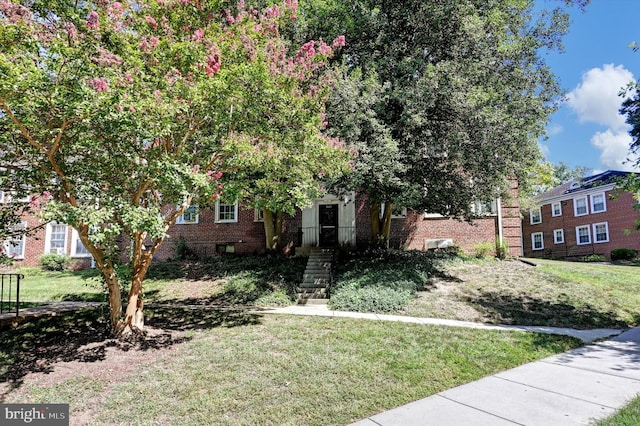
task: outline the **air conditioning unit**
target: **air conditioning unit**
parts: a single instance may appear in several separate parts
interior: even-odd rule
[[[424,246],[425,250],[438,249],[442,249],[446,248],[451,247],[455,244],[453,244],[453,239],[425,239],[424,242]]]

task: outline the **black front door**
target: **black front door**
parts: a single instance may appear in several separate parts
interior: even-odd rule
[[[327,204],[325,205],[319,205],[319,217],[320,231],[319,240],[320,246],[336,246],[338,243],[338,204]]]

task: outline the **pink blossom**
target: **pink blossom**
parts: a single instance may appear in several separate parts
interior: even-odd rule
[[[120,65],[123,61],[121,57],[113,53],[108,50],[101,47],[97,47],[97,56],[91,58],[93,62],[103,67],[107,67]]]
[[[47,197],[47,198],[51,197],[51,193],[48,191],[44,191],[42,194],[43,197]]]
[[[229,10],[224,10],[225,15],[225,19],[227,22],[227,23],[231,25],[235,23],[235,19],[233,15],[231,14]]]
[[[201,27],[194,32],[192,39],[197,42],[198,41],[202,40],[204,37],[204,31]]]
[[[146,16],[145,20],[148,24],[152,26],[154,30],[157,30],[158,26],[157,22],[154,18],[150,16]]]
[[[133,78],[131,73],[126,73],[125,76],[126,81],[130,83],[134,82],[133,81]]]
[[[129,110],[131,113],[135,113],[136,111],[136,110],[132,105],[129,109]]]
[[[86,24],[88,28],[94,30],[98,30],[99,28],[99,16],[97,12],[96,11],[92,11],[88,16]]]
[[[346,42],[345,36],[344,35],[340,35],[332,43],[334,48],[341,47],[345,46]]]
[[[76,26],[72,23],[71,22],[67,22],[66,24],[65,22],[65,27],[67,34],[72,41],[76,41],[77,39],[77,30]]]
[[[157,47],[159,43],[159,39],[157,37],[153,36],[149,38],[149,43],[152,49]]]
[[[333,51],[331,47],[326,44],[326,43],[323,42],[319,45],[318,50],[320,53],[321,54],[325,56],[329,56],[331,55]]]
[[[192,173],[198,173],[200,168],[200,166],[198,165],[196,165],[192,167],[191,170]]]
[[[104,92],[109,90],[109,86],[107,80],[103,78],[95,77],[89,81],[89,85],[98,93]]]
[[[28,21],[31,17],[31,13],[29,9],[19,4],[6,1],[2,1],[0,4],[0,10],[6,17],[11,23],[24,22]]]
[[[258,31],[262,31],[263,27],[262,24],[256,24],[255,26],[255,30]]]
[[[119,18],[123,12],[122,3],[116,1],[109,7],[108,12],[109,16],[113,17],[114,18]]]
[[[205,66],[205,70],[206,74],[210,77],[212,76],[220,70],[221,64],[220,58],[219,54],[215,53],[217,54],[212,54],[207,57],[207,62]]]
[[[211,179],[212,180],[219,180],[223,175],[223,173],[219,171],[219,172],[208,171],[207,174]]]

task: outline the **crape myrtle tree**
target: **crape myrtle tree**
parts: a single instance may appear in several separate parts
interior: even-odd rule
[[[317,0],[301,4],[300,19],[293,23],[287,34],[293,38],[320,37],[331,38],[339,31],[345,31],[346,45],[338,58],[346,69],[327,107],[329,134],[353,142],[359,154],[355,160],[354,173],[336,183],[343,188],[362,190],[368,197],[372,213],[372,231],[375,241],[382,245],[388,244],[391,213],[396,205],[461,218],[472,218],[471,201],[489,202],[502,194],[509,178],[526,179],[526,172],[540,158],[537,142],[560,94],[560,88],[540,54],[541,49],[559,49],[561,37],[567,30],[568,19],[564,5],[575,4],[583,8],[587,1],[558,2],[558,8],[537,14],[532,1],[512,0],[465,0],[455,1]]]
[[[260,12],[241,4],[233,14],[221,0],[82,1],[60,0],[18,2],[2,0],[0,6],[0,162],[11,187],[26,187],[40,198],[43,219],[71,224],[78,232],[80,240],[92,255],[107,284],[113,330],[121,336],[141,332],[144,327],[142,281],[155,253],[167,236],[167,229],[194,201],[203,206],[221,196],[223,173],[232,172],[250,164],[248,144],[256,133],[241,119],[251,111],[233,111],[236,103],[250,110],[251,87],[257,87],[270,69],[264,59],[271,46],[281,44],[278,28],[284,9],[295,14],[296,2],[289,0]],[[123,312],[118,267],[125,244],[132,278],[125,311]],[[320,128],[316,120],[306,124],[308,131],[300,133],[296,143],[305,144]],[[306,104],[292,100],[289,105],[291,115]],[[285,99],[292,85],[278,89]],[[305,60],[322,60],[313,55]],[[292,99],[301,96],[293,90]]]
[[[258,208],[263,214],[267,250],[276,251],[281,248],[284,214],[294,214],[296,209],[308,206],[312,200],[325,192],[323,181],[347,171],[350,152],[339,139],[326,137],[321,131],[326,127],[324,107],[328,91],[335,80],[334,73],[326,69],[325,62],[336,50],[344,46],[344,36],[337,36],[330,45],[320,40],[306,42],[295,52],[283,38],[272,39],[262,46],[256,46],[252,38],[243,33],[240,38],[245,45],[244,50],[259,58],[260,67],[252,67],[252,77],[235,80],[234,84],[252,95],[236,100],[233,105],[233,133],[239,135],[225,157],[224,163],[230,171],[223,176],[226,199]],[[275,5],[270,9],[277,14],[282,13]],[[256,31],[255,27],[247,26],[244,31]]]

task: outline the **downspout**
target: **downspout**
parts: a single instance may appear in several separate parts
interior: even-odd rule
[[[497,207],[498,232],[499,243],[499,248],[503,249],[503,223],[502,214],[501,199],[499,196],[496,201]]]

